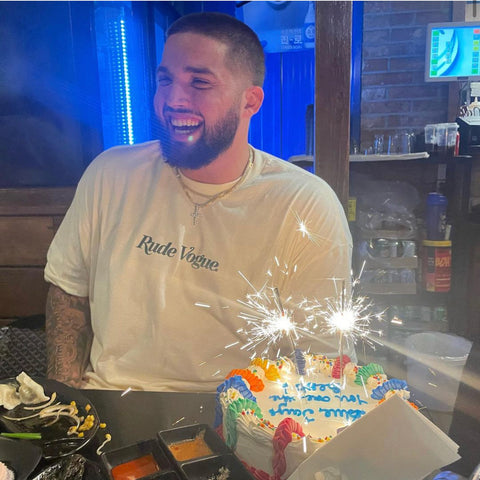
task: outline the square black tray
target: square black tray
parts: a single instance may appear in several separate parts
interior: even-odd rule
[[[203,458],[225,454],[232,453],[231,451],[217,433],[207,424],[196,424],[194,425],[184,426],[172,429],[160,431],[157,435],[160,443],[168,457],[175,464],[180,465],[185,462],[188,462],[196,459],[181,460],[183,461],[176,460],[169,447],[169,445],[194,439],[203,433],[205,442],[212,452],[212,454],[200,457],[198,458]]]
[[[173,480],[179,478],[174,471],[174,467],[159,444],[155,439],[151,439],[103,453],[101,457],[102,464],[110,479],[113,479],[111,471],[114,467],[152,453],[161,471],[150,474],[143,478],[151,480],[156,479],[169,480],[170,478]]]

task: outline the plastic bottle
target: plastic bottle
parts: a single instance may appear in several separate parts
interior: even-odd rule
[[[309,1],[308,9],[304,20],[303,31],[303,42],[304,48],[314,48],[315,44],[315,7],[313,1]]]
[[[432,192],[427,195],[426,216],[426,231],[428,240],[445,240],[446,224],[446,212],[448,201],[446,197],[436,192]]]

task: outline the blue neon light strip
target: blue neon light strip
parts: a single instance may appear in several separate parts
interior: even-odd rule
[[[125,112],[127,124],[127,139],[129,144],[133,144],[134,142],[133,125],[131,100],[130,87],[129,68],[127,52],[127,44],[126,35],[125,22],[122,18],[120,21],[120,29],[121,53],[123,76],[123,86],[125,94]]]
[[[147,61],[145,48],[142,42],[144,24],[140,20],[144,18],[138,12],[134,13],[130,2],[98,2],[95,9],[95,32],[97,48],[98,72],[102,113],[102,123],[104,148],[109,148],[115,145],[132,144],[146,141],[151,139],[151,123],[153,116],[151,104],[152,91],[150,63]]]

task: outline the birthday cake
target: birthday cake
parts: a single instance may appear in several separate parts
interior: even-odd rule
[[[340,358],[332,359],[319,355],[297,353],[295,363],[285,357],[277,360],[256,359],[245,369],[233,370],[217,389],[215,420],[215,426],[227,444],[246,465],[259,480],[286,480],[303,460],[349,425],[363,416],[392,394],[398,394],[407,400],[410,396],[406,382],[396,379],[388,379],[380,365],[373,363],[363,366],[356,365],[345,355]]]

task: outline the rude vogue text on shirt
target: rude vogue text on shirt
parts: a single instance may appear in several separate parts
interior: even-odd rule
[[[198,254],[196,251],[196,247],[183,245],[179,248],[173,245],[171,241],[167,243],[163,244],[154,241],[152,237],[144,234],[142,238],[136,247],[142,250],[147,255],[151,255],[155,254],[162,255],[172,258],[179,256],[181,261],[185,261],[191,264],[192,268],[197,269],[203,268],[215,272],[217,272],[219,268],[219,262],[210,259],[203,254]]]

